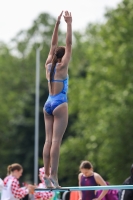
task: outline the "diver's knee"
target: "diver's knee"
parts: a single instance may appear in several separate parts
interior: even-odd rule
[[[47,144],[45,145],[52,145],[52,141],[50,140],[45,140],[45,144],[43,145]]]
[[[61,138],[59,139],[54,139],[52,140],[52,144],[56,144],[55,143],[59,145],[61,144],[62,139]]]

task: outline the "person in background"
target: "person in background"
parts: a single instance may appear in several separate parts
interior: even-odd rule
[[[119,191],[119,200],[133,200],[133,189],[123,189]],[[129,177],[125,179],[125,182],[124,180],[123,185],[133,185],[133,164],[132,164],[130,169],[130,173],[131,173]]]
[[[56,188],[60,188],[58,181],[58,168],[60,148],[61,142],[68,123],[68,105],[67,101],[68,81],[68,65],[71,57],[72,49],[72,17],[70,12],[66,11],[64,13],[64,19],[67,25],[66,38],[66,42],[65,46],[58,46],[58,30],[61,19],[63,12],[58,16],[54,29],[52,37],[50,50],[45,64],[46,74],[46,78],[48,81],[48,85],[49,95],[44,105],[43,112],[44,112],[45,132],[46,133],[45,142],[43,150],[43,157],[45,172],[44,180],[47,188],[55,187]],[[51,166],[51,173],[50,175],[49,170]],[[53,183],[53,187],[52,184],[50,184]]]
[[[93,167],[91,163],[91,162],[84,160],[86,161],[82,161],[79,167],[80,172],[78,176],[79,184],[79,186],[96,186],[98,185],[105,186],[107,185],[103,178],[98,174],[99,173],[94,172]],[[97,191],[89,190],[87,191],[80,191],[79,194],[79,200],[102,200],[102,198],[106,195],[108,191],[107,190],[103,190],[100,195],[101,196],[97,197],[96,192]]]
[[[4,184],[2,179],[0,177],[0,192],[3,188]]]
[[[32,185],[28,185],[25,187],[20,187],[18,179],[22,176],[23,170],[22,166],[21,165],[17,163],[14,163],[10,165],[7,168],[7,176],[5,177],[3,182],[4,184],[1,197],[1,200],[7,200],[5,199],[12,200],[19,200],[26,196],[28,194],[33,192],[35,188],[36,187]]]
[[[4,184],[2,179],[0,177],[0,200],[1,198],[1,194]]]
[[[53,192],[49,191],[41,191],[39,192],[40,191],[34,193],[34,199],[37,200],[49,200],[53,198],[54,194]],[[38,184],[37,188],[46,188],[44,180],[45,171],[44,167],[43,167],[39,169],[39,178],[41,182]]]

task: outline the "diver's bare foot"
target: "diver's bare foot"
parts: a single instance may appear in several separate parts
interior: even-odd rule
[[[61,186],[59,186],[58,182],[59,181],[55,179],[51,177],[49,178],[50,180],[53,184],[55,188],[61,188]]]
[[[46,188],[49,189],[55,188],[56,187],[52,186],[51,181],[48,177],[44,177],[44,180]]]

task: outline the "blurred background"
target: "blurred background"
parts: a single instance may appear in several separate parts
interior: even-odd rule
[[[43,167],[42,153],[45,137],[45,128],[42,109],[48,95],[47,84],[44,67],[45,60],[48,54],[52,33],[56,19],[61,10],[71,10],[73,17],[73,51],[71,60],[69,66],[69,78],[70,76],[68,97],[69,101],[69,121],[67,129],[65,133],[61,147],[59,169],[59,181],[61,186],[74,186],[78,185],[78,181],[79,165],[82,160],[89,160],[94,165],[94,171],[100,173],[103,178],[111,184],[121,184],[126,177],[130,174],[130,167],[133,162],[132,150],[133,126],[133,31],[133,0],[114,1],[101,1],[98,4],[98,0],[88,2],[84,0],[75,5],[68,1],[63,3],[62,1],[50,2],[41,4],[33,2],[33,5],[23,0],[18,2],[4,0],[1,9],[1,17],[0,21],[1,25],[0,48],[0,178],[6,177],[6,170],[7,166],[13,163],[19,163],[23,166],[24,170],[22,181],[34,182],[35,136],[35,123],[36,69],[36,51],[41,45],[39,63],[40,61],[39,104],[39,116],[38,167]],[[65,45],[65,23],[62,18],[61,27],[59,33],[59,45]]]

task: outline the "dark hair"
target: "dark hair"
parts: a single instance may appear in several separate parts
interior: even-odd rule
[[[89,169],[93,168],[92,164],[88,161],[82,161],[79,167],[79,170],[84,169]]]
[[[12,164],[7,167],[7,173],[8,175],[12,172],[16,170],[18,170],[19,171],[23,169],[21,165],[17,163],[14,163]]]
[[[52,81],[54,72],[54,67],[55,69],[56,64],[58,61],[58,59],[60,59],[64,56],[65,52],[65,47],[59,46],[61,47],[57,47],[54,53],[52,61],[52,65],[50,73],[50,83]]]

